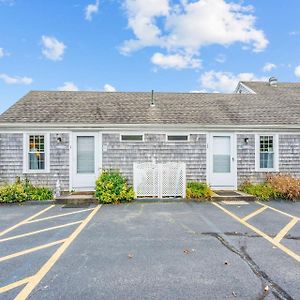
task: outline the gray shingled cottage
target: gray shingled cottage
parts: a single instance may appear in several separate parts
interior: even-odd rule
[[[127,93],[36,91],[31,91],[0,116],[0,184],[14,181],[16,176],[27,177],[34,183],[54,187],[59,179],[61,190],[93,190],[96,178],[101,169],[119,169],[132,184],[134,163],[156,163],[179,162],[185,164],[185,179],[206,182],[216,189],[235,189],[248,178],[254,182],[263,180],[267,172],[286,172],[300,178],[300,83],[277,83],[274,79],[268,82],[240,82],[234,94],[176,93],[154,93],[153,99],[151,93]]]

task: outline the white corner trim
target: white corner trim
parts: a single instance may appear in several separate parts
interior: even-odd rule
[[[50,171],[50,133],[40,132],[32,132],[28,133],[23,133],[23,174],[34,174],[49,173]],[[29,151],[29,135],[44,135],[45,139],[45,146],[44,144],[45,150],[45,169],[43,170],[30,170],[29,167],[28,153]]]
[[[279,172],[279,139],[278,134],[270,133],[266,133],[262,134],[255,134],[255,171],[258,172]],[[274,167],[272,168],[260,168],[260,137],[262,136],[273,136],[273,138],[274,146],[273,144],[274,150]]]
[[[249,87],[243,83],[241,82],[239,82],[237,88],[236,86],[235,92],[236,94],[240,94],[237,92],[241,89],[239,88],[242,87],[247,90],[250,94],[256,94],[256,92],[255,92]]]

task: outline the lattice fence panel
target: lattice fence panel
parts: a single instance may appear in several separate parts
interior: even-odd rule
[[[159,197],[159,182],[158,165],[151,163],[138,163],[140,164],[135,163],[134,166],[134,188],[135,192],[138,197]]]
[[[186,186],[185,181],[186,177],[185,172],[185,164],[183,163],[167,163],[160,166],[161,170],[161,189],[162,197],[181,197],[185,198],[185,192]]]
[[[163,164],[147,163],[134,163],[134,189],[137,197],[181,197],[185,198],[186,184],[186,167],[184,163],[175,163],[172,162]]]

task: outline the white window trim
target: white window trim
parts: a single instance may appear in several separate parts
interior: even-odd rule
[[[26,174],[45,173],[49,173],[50,171],[50,133],[40,132],[31,132],[27,133],[24,133],[23,136],[23,173]],[[44,135],[44,139],[45,145],[44,144],[45,150],[45,169],[41,170],[30,170],[29,167],[29,159],[28,155],[29,151],[29,136],[31,135]]]
[[[189,142],[190,140],[190,134],[182,133],[170,133],[172,134],[167,133],[166,136],[166,142],[170,143],[171,142],[177,142],[175,143],[180,142],[180,143],[183,142]],[[187,136],[187,140],[169,140],[168,136],[169,137],[170,136]]]
[[[264,133],[262,134],[256,134],[255,137],[255,171],[258,172],[279,172],[279,141],[278,134],[268,133]],[[260,137],[263,136],[272,136],[274,145],[273,144],[274,150],[274,167],[272,168],[260,168]]]
[[[140,143],[144,142],[145,138],[144,135],[144,133],[128,132],[128,133],[126,132],[122,132],[124,133],[120,133],[120,142],[127,143]],[[122,136],[128,136],[126,135],[133,136],[142,136],[142,140],[122,140]]]

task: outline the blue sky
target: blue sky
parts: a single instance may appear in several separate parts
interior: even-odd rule
[[[73,0],[0,0],[0,112],[2,112],[30,90],[53,90],[142,91],[171,91],[230,92],[238,80],[263,80],[274,75],[281,81],[300,81],[300,37],[299,0],[276,1],[267,0],[263,1],[191,0]]]

